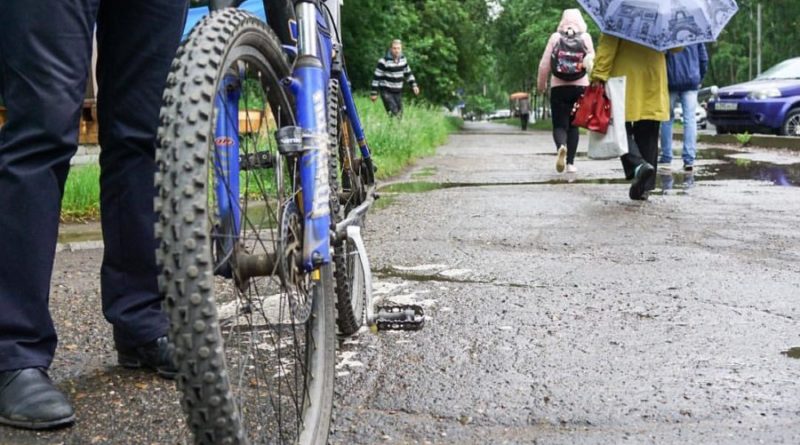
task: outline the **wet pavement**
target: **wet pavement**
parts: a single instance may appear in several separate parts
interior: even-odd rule
[[[658,187],[647,202],[631,202],[618,160],[595,161],[579,155],[575,175],[556,174],[551,137],[545,133],[520,133],[508,126],[473,124],[430,157],[381,189],[382,197],[368,217],[365,238],[373,267],[375,294],[388,301],[422,304],[429,318],[422,332],[364,332],[341,341],[338,354],[335,416],[331,444],[447,444],[770,443],[800,444],[800,188],[800,154],[739,148],[703,149],[693,174],[684,173],[678,160],[669,173],[659,170]],[[79,422],[67,431],[30,433],[0,427],[0,444],[177,444],[187,442],[174,385],[155,376],[116,368],[110,329],[100,313],[98,268],[103,253],[87,230],[65,229],[53,279],[51,306],[61,342],[50,374],[74,401]]]
[[[684,173],[679,160],[658,175],[658,188],[647,203],[631,202],[618,160],[594,161],[578,154],[576,175],[556,174],[551,137],[543,133],[522,134],[501,126],[477,125],[456,136],[432,158],[421,161],[410,173],[383,187],[382,197],[391,201],[369,217],[365,234],[376,280],[376,294],[392,302],[422,304],[429,318],[424,329],[418,333],[364,332],[342,344],[349,361],[339,368],[337,414],[332,442],[336,444],[405,443],[497,444],[720,443],[800,443],[800,359],[800,188],[800,154],[733,147],[703,150],[693,173]]]

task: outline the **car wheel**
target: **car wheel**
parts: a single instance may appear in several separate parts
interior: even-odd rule
[[[727,127],[717,126],[716,127],[716,133],[717,135],[721,135],[728,134],[730,131]]]
[[[780,130],[780,134],[784,136],[800,136],[800,108],[790,110]]]

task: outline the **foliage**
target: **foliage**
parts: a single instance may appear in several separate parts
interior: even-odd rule
[[[735,137],[739,143],[743,146],[744,146],[748,145],[752,138],[752,135],[747,132],[743,132],[745,133],[735,134]]]
[[[479,84],[486,79],[492,62],[490,43],[486,32],[489,22],[488,10],[484,0],[404,0],[361,0],[347,3],[342,9],[343,35],[348,73],[355,88],[363,90],[368,89],[378,59],[386,53],[391,41],[398,38],[404,42],[404,52],[419,84],[425,99],[433,103],[452,107],[463,100],[462,91]]]
[[[500,14],[489,14],[486,0],[360,0],[356,2],[346,2],[343,8],[343,28],[349,72],[356,88],[363,90],[368,88],[377,59],[384,54],[392,39],[399,38],[405,42],[405,50],[427,100],[439,104],[465,103],[467,110],[487,110],[486,98],[496,106],[504,107],[508,93],[519,90],[532,91],[535,87],[538,64],[547,39],[556,29],[564,9],[581,7],[573,0],[492,0],[489,5],[500,5]],[[756,75],[756,6],[759,0],[739,0],[740,11],[721,34],[718,41],[707,45],[712,60],[704,84],[722,86],[747,80]],[[763,7],[762,70],[788,58],[798,56],[793,30],[800,28],[800,8],[795,0],[760,1]],[[592,37],[596,43],[600,32],[588,14],[584,13]]]

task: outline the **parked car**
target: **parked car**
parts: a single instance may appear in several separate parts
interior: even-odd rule
[[[702,104],[698,104],[696,108],[695,115],[696,122],[699,129],[703,129],[707,128],[707,114],[706,110]],[[674,122],[683,122],[683,114],[682,105],[679,103],[677,103],[673,111],[674,115]]]
[[[492,120],[495,119],[509,118],[512,117],[512,113],[510,109],[499,109],[492,112],[494,113],[489,114],[488,119]]]
[[[794,136],[800,136],[800,57],[786,60],[769,69],[751,81],[726,87],[719,89],[708,104],[708,121],[715,126],[718,134],[747,132],[754,133],[769,133]]]

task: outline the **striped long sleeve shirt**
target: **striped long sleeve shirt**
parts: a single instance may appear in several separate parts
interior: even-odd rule
[[[371,87],[373,95],[377,95],[380,90],[386,90],[393,93],[397,93],[402,92],[404,82],[408,82],[411,87],[416,86],[416,80],[407,62],[406,58],[402,55],[396,62],[390,54],[379,59],[374,75]]]

